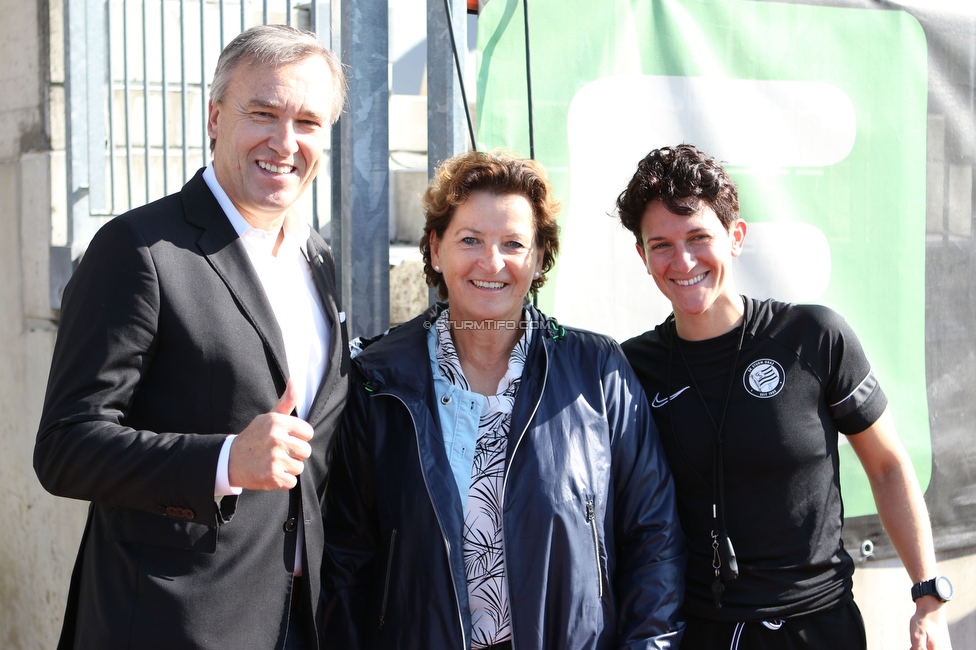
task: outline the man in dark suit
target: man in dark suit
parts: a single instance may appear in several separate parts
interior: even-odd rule
[[[339,61],[311,35],[283,26],[261,26],[242,33],[221,53],[212,85],[208,125],[214,159],[177,193],[113,219],[98,232],[63,295],[62,317],[34,454],[34,467],[43,486],[55,495],[92,501],[72,579],[60,647],[104,649],[251,648],[318,648],[319,592],[323,534],[321,505],[331,438],[347,394],[348,353],[344,317],[338,308],[331,250],[291,209],[318,172],[331,127],[341,111],[345,87]]]

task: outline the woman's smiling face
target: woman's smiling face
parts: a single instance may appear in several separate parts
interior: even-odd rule
[[[432,234],[431,245],[431,261],[434,267],[439,267],[447,287],[452,321],[519,320],[524,299],[530,288],[536,273],[541,272],[543,261],[542,251],[536,246],[534,219],[531,205],[526,197],[518,194],[498,195],[483,191],[474,191],[465,202],[457,207],[441,239]]]
[[[735,290],[730,267],[732,260],[741,253],[746,229],[745,223],[738,219],[727,232],[714,210],[702,201],[697,210],[691,215],[679,215],[670,211],[662,201],[656,200],[647,205],[641,223],[643,245],[636,246],[648,273],[671,304],[678,321],[712,316],[711,311],[716,308],[724,310],[731,306],[738,310],[741,305],[741,300]]]

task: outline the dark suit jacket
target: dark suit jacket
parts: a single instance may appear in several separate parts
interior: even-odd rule
[[[271,307],[240,239],[202,178],[202,169],[180,192],[113,219],[98,232],[64,293],[61,322],[34,454],[34,467],[43,486],[55,495],[92,501],[89,517],[72,578],[61,647],[104,649],[249,648],[265,650],[280,646],[291,593],[296,530],[292,518],[305,518],[304,583],[307,633],[317,641],[323,527],[321,510],[331,439],[348,390],[347,334],[339,317],[331,252],[314,231],[308,242],[309,261],[332,327],[330,368],[306,418],[314,428],[313,451],[296,488],[288,492],[245,491],[239,497],[225,496],[217,507],[213,494],[218,454],[226,434],[240,433],[256,415],[271,410],[289,377],[282,337]]]

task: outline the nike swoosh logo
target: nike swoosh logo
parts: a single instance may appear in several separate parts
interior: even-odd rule
[[[661,408],[669,402],[677,397],[682,393],[690,388],[690,386],[686,386],[673,394],[669,397],[662,399],[658,393],[656,394],[651,403],[651,408]]]

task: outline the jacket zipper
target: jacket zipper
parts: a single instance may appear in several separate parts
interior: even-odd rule
[[[586,509],[587,521],[591,529],[593,537],[596,566],[598,574],[598,589],[599,597],[602,601],[603,593],[603,580],[602,565],[600,561],[600,551],[598,531],[595,516],[594,500],[589,498],[586,502]]]
[[[379,628],[381,631],[385,624],[385,614],[387,606],[390,586],[397,530],[394,528],[391,533],[389,553],[382,601],[379,622]]]
[[[548,349],[543,339],[542,343],[545,356],[545,372],[543,376],[543,381],[539,396],[527,421],[520,434],[512,451],[511,458],[513,459],[527,431],[537,412],[543,398],[547,384],[549,363]],[[507,486],[510,474],[510,464],[505,470],[501,495],[500,512],[504,512],[505,499],[507,491]],[[504,527],[504,516],[501,517],[501,524],[503,545],[502,547],[504,562],[506,570],[510,565],[507,555],[507,544],[503,543],[506,538]],[[514,619],[514,610],[509,608],[511,620],[511,640],[513,648],[517,648]],[[509,586],[509,599],[511,603],[511,591]]]
[[[419,442],[419,434],[414,415],[404,400],[395,393],[374,393],[374,396],[388,396],[397,400],[403,405],[411,420],[418,449],[418,458],[421,463],[421,474],[431,505],[434,502],[426,474],[423,470],[422,461],[422,453]],[[466,637],[457,586],[451,573],[451,583],[454,591],[457,619],[462,642],[461,647],[467,648]],[[450,541],[444,534],[444,525],[437,507],[433,509],[442,533],[442,539],[444,543],[448,561],[448,566],[451,566],[451,546]]]

